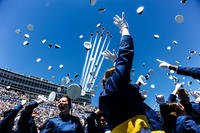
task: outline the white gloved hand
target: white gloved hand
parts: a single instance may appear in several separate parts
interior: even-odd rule
[[[42,95],[38,95],[38,101],[40,101],[40,100],[45,102],[46,100],[47,102],[47,98],[46,97]]]
[[[116,58],[117,60],[117,55],[114,49],[112,54],[109,50],[104,50],[106,51],[102,52],[102,54],[105,58],[105,59],[109,60],[113,62],[115,62]]]
[[[121,32],[124,28],[128,28],[128,24],[125,19],[125,14],[126,13],[122,12],[122,17],[121,18],[117,15],[115,15],[114,19],[113,17],[114,21],[113,22],[120,30]]]
[[[156,99],[156,101],[158,104],[162,104],[166,102],[165,101],[164,95],[160,95],[162,94],[159,95],[155,95]]]
[[[138,79],[137,78],[137,82],[140,82],[142,84],[140,85],[144,85],[143,86],[147,84],[146,79],[143,75],[140,75]]]
[[[25,105],[26,104],[26,100],[22,100],[21,103],[21,105]]]
[[[195,103],[200,103],[200,95],[199,97],[195,99]]]
[[[160,68],[164,68],[169,69],[169,66],[172,65],[168,63],[159,59],[155,59],[160,63],[159,66]]]
[[[198,91],[191,91],[190,93],[196,100],[199,96],[200,98],[200,92]]]
[[[175,90],[178,90],[183,89],[183,84],[181,83],[177,83],[175,86]]]
[[[177,83],[175,86],[174,90],[173,90],[172,94],[176,95],[179,90],[182,89],[183,89],[183,83]]]

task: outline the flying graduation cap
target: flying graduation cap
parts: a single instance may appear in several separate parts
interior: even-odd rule
[[[29,31],[33,31],[34,30],[34,26],[32,24],[28,24],[27,27],[27,28]]]
[[[28,41],[24,41],[23,44],[25,46],[29,45],[29,42]]]
[[[53,91],[49,94],[48,99],[48,101],[53,102],[54,101],[56,97],[56,93]]]
[[[90,0],[90,4],[91,6],[95,6],[96,2],[96,0]]]
[[[88,50],[92,48],[92,44],[90,42],[86,41],[87,42],[83,42],[85,43],[83,44],[87,51]]]
[[[139,6],[141,7],[138,7],[136,11],[138,14],[142,14],[144,10],[144,6]]]
[[[107,10],[104,8],[100,8],[97,10],[101,13],[105,12]]]
[[[176,15],[175,17],[175,21],[180,24],[184,22],[184,18],[183,15]]]
[[[81,91],[82,87],[80,85],[76,84],[71,84],[71,85],[67,87],[67,94],[71,99],[75,99],[81,96]]]
[[[61,46],[57,44],[55,44],[55,48],[57,49],[61,48]]]

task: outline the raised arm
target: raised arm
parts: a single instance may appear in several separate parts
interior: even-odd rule
[[[200,79],[200,67],[181,67],[167,63],[167,62],[157,59],[156,60],[160,63],[159,66],[161,68],[167,68],[165,69],[173,70],[177,72],[177,74],[189,76],[193,77],[195,79]]]
[[[120,45],[118,53],[118,58],[117,56],[116,62],[115,69],[111,76],[107,79],[105,88],[107,93],[109,93],[119,91],[125,87],[121,87],[128,84],[130,80],[130,73],[132,66],[132,62],[134,54],[134,50],[133,40],[129,33],[128,26],[128,25],[125,19],[124,13],[122,13],[122,17],[121,18],[117,15],[115,15],[114,19],[114,23],[120,30],[120,32],[122,36],[120,41]]]

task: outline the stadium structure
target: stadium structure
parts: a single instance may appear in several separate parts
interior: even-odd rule
[[[13,90],[22,92],[30,94],[41,95],[48,96],[52,91],[56,92],[56,98],[57,100],[61,97],[65,95],[67,95],[67,86],[55,84],[46,80],[43,78],[41,78],[33,76],[29,76],[21,74],[8,70],[0,68],[0,86]],[[71,100],[75,103],[82,104],[91,104],[91,97],[92,97],[90,93],[87,93],[83,96],[78,97],[80,98],[73,99]]]

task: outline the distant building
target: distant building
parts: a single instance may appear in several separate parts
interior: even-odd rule
[[[67,87],[51,83],[46,80],[45,79],[33,76],[28,76],[16,73],[17,72],[14,72],[0,68],[0,86],[7,87],[10,89],[23,92],[26,93],[39,95],[43,95],[47,96],[51,93],[49,92],[55,91],[57,96],[55,97],[58,99],[65,95],[67,95]],[[87,94],[85,95],[73,100],[73,102],[83,104],[84,102],[87,104],[91,104],[91,94]]]

